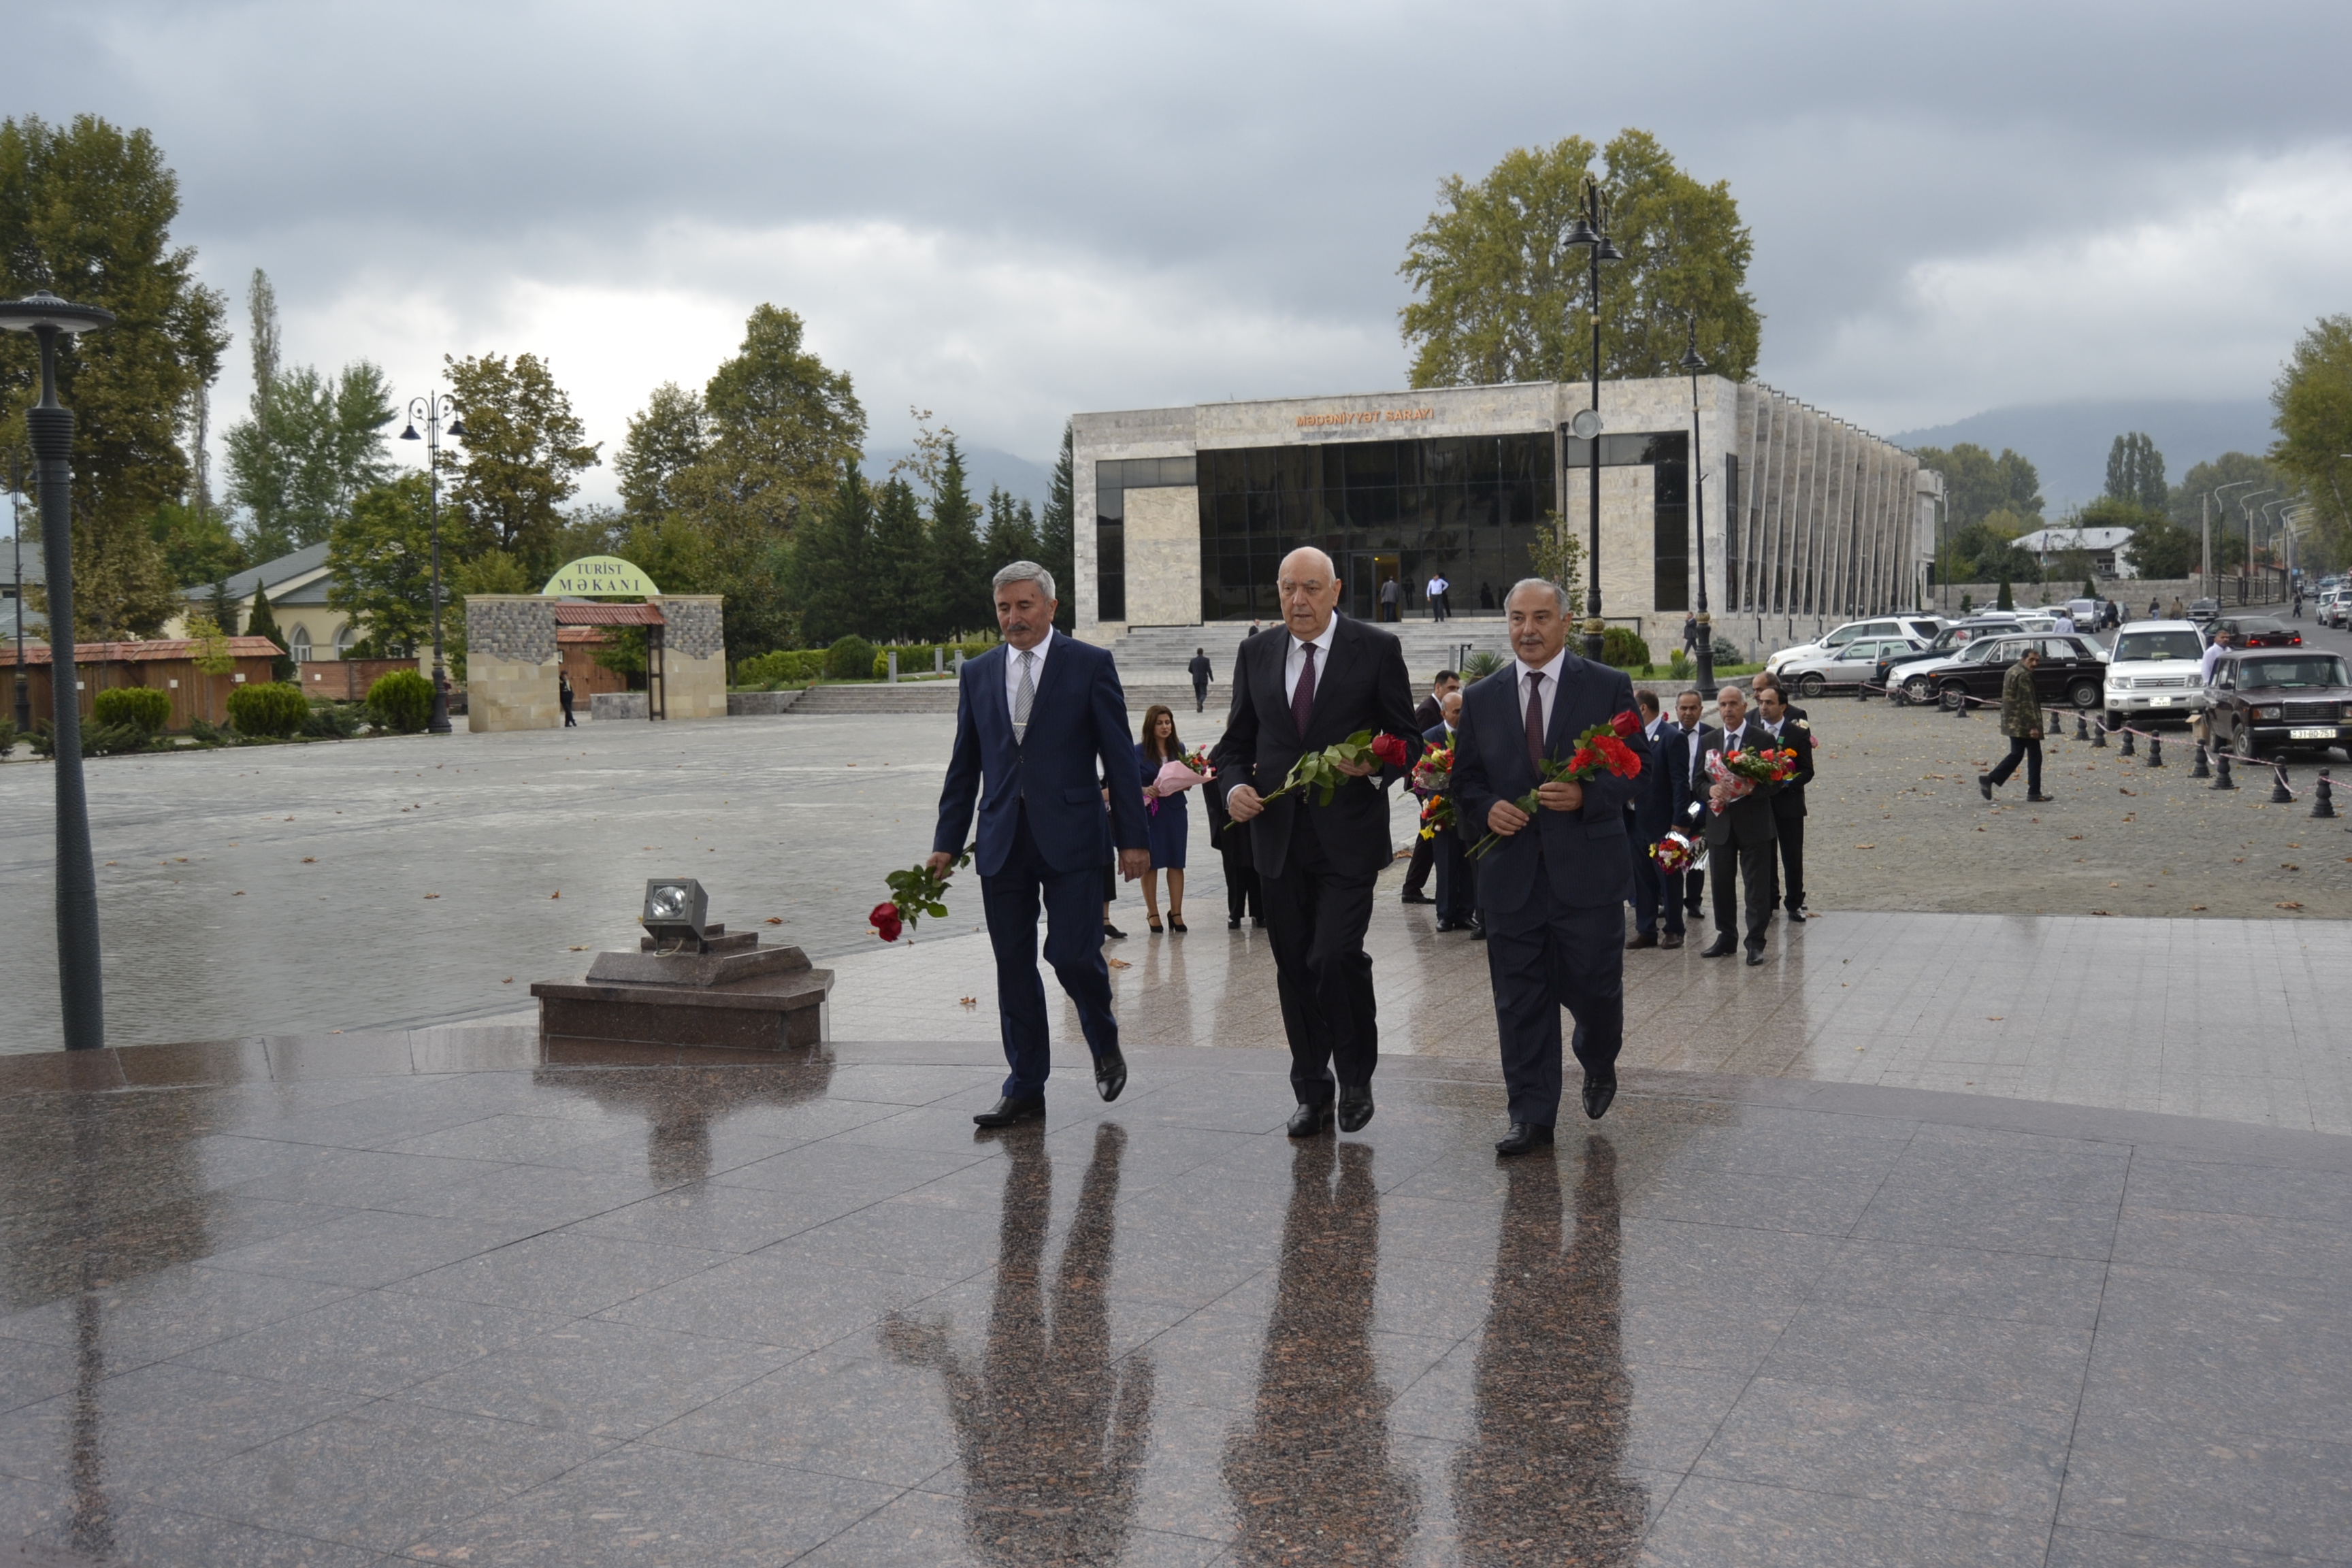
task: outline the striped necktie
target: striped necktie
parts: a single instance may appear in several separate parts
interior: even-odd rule
[[[1034,650],[1020,652],[1021,671],[1013,704],[1012,716],[1017,745],[1025,742],[1025,731],[1035,696],[1034,671],[1035,655]]]

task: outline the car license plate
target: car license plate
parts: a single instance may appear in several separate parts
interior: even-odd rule
[[[2156,696],[2147,699],[2147,705],[2151,708],[2167,708],[2172,706],[2173,699],[2168,696]]]
[[[2289,739],[2299,741],[2331,741],[2336,738],[2337,731],[2332,727],[2319,728],[2293,728],[2289,733]]]

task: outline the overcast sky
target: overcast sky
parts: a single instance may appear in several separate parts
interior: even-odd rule
[[[245,399],[244,280],[259,265],[277,284],[292,362],[380,361],[405,395],[428,384],[445,353],[535,351],[549,359],[608,455],[654,384],[701,384],[761,300],[800,311],[820,353],[854,375],[879,447],[903,442],[919,403],[975,443],[1048,459],[1070,411],[1402,386],[1398,260],[1447,174],[1477,177],[1510,147],[1646,127],[1699,179],[1727,179],[1757,241],[1750,283],[1764,314],[1762,379],[1881,432],[1937,424],[1995,405],[2091,397],[2260,397],[2303,326],[2352,304],[2352,8],[2340,5],[1681,5],[1190,4],[1181,7],[859,4],[123,4],[84,0],[11,14],[5,110],[150,127],[183,180],[181,237],[237,303],[239,333],[218,405],[228,418]]]

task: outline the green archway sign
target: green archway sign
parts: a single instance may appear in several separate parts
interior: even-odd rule
[[[597,555],[577,559],[558,569],[541,591],[546,596],[656,596],[659,592],[649,577],[635,565],[614,555]]]

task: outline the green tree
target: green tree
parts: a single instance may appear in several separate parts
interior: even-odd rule
[[[233,637],[237,635],[238,619],[236,603],[229,592],[226,575],[214,582],[209,602],[208,617],[223,636]]]
[[[1599,153],[1601,181],[1612,197],[1608,235],[1624,258],[1601,267],[1601,369],[1604,377],[1651,376],[1679,361],[1686,343],[1685,321],[1696,317],[1698,350],[1717,374],[1746,381],[1760,351],[1760,319],[1745,281],[1754,246],[1726,182],[1705,186],[1684,173],[1651,134],[1629,127],[1602,149],[1578,136],[1546,148],[1515,149],[1475,185],[1451,175],[1440,184],[1441,205],[1411,241],[1400,269],[1418,297],[1400,310],[1402,335],[1412,353],[1411,384],[1429,386],[1583,378],[1591,374],[1591,301],[1585,252],[1561,243],[1580,207],[1582,185]]]
[[[866,424],[847,374],[831,370],[803,344],[804,324],[795,312],[763,303],[751,312],[739,353],[720,364],[702,394],[709,439],[702,458],[678,479],[679,498],[713,528],[760,527],[787,540],[800,518],[827,504],[844,464],[859,459]]]
[[[217,514],[203,512],[194,506],[164,501],[148,520],[148,532],[161,551],[168,581],[183,590],[217,580],[245,569],[249,564],[243,543]]]
[[[872,621],[861,628],[862,635],[893,640],[914,640],[930,634],[929,549],[922,507],[910,482],[894,472],[875,495],[874,522],[866,575],[869,587]]]
[[[379,657],[404,657],[429,641],[431,622],[431,537],[428,479],[423,473],[413,473],[363,492],[332,525],[329,537],[329,606],[345,613],[360,628]]]
[[[179,195],[176,177],[147,131],[126,132],[87,113],[60,127],[31,116],[0,121],[0,293],[14,299],[42,288],[114,312],[114,326],[73,341],[57,355],[60,399],[78,415],[73,453],[75,636],[108,638],[152,636],[181,608],[166,564],[147,524],[163,503],[188,501],[194,472],[180,440],[186,411],[199,390],[216,379],[226,342],[224,297],[195,280],[194,250],[170,242]],[[24,457],[21,411],[38,396],[38,355],[30,334],[0,334],[0,440]]]
[[[2127,502],[2151,512],[2164,510],[2168,498],[2163,456],[2148,435],[2134,432],[2115,437],[2107,461],[2105,494],[2108,499]]]
[[[543,577],[556,566],[555,546],[563,521],[560,509],[577,490],[576,475],[598,463],[598,444],[584,442],[585,428],[543,361],[527,352],[509,360],[499,354],[445,359],[453,403],[466,428],[462,440],[442,450],[441,462],[453,477],[448,502],[460,516],[461,560],[496,550],[516,556],[526,576]]]
[[[1997,511],[2007,510],[2023,518],[2039,520],[2044,508],[2037,471],[2031,460],[2006,447],[1997,458],[1982,446],[1961,442],[1951,448],[1921,447],[1916,451],[1922,467],[1942,473],[1946,483],[1950,526],[1954,531],[1981,521]]]
[[[2309,495],[2328,553],[2339,557],[2352,547],[2352,511],[2347,511],[2346,453],[2352,453],[2352,314],[2336,314],[2322,318],[2302,335],[2272,390],[2277,439],[2269,452],[2273,464]]]
[[[272,679],[280,681],[291,679],[296,672],[294,663],[288,655],[286,640],[278,626],[265,587],[257,584],[244,635],[268,638],[276,649]]]
[[[366,361],[354,361],[331,378],[312,366],[284,367],[280,363],[280,332],[274,290],[266,273],[257,268],[247,289],[254,384],[247,416],[226,431],[228,500],[245,510],[252,552],[265,561],[326,539],[332,521],[346,512],[358,494],[385,481],[394,472],[384,432],[396,416],[388,383],[380,368]]]
[[[926,552],[924,637],[942,641],[961,630],[988,623],[992,569],[983,555],[978,531],[980,508],[971,500],[960,449],[951,439],[948,444],[938,485],[931,493]]]
[[[983,552],[992,575],[993,570],[1015,560],[1036,560],[1041,545],[1034,510],[1026,500],[1017,500],[1001,488],[992,486],[986,505]]]
[[[832,502],[799,531],[793,546],[792,579],[794,595],[802,607],[802,635],[807,646],[824,647],[871,624],[869,569],[875,521],[871,495],[854,463],[844,465]]]
[[[2199,531],[2209,520],[2213,523],[2217,542],[2223,536],[2226,521],[2242,518],[2237,502],[2250,496],[2260,495],[2268,500],[2294,488],[2297,481],[2265,458],[2236,450],[2192,466],[2168,494],[2167,510],[2173,521]]]
[[[2199,569],[2201,543],[2200,534],[2175,522],[2165,513],[2126,500],[2105,496],[2084,508],[2074,521],[2080,527],[2121,527],[2132,530],[2132,538],[2124,552],[2138,576],[2146,578],[2167,579],[2185,577]]]
[[[1066,632],[1074,627],[1077,595],[1075,579],[1075,483],[1074,429],[1066,421],[1040,524],[1038,563],[1055,576],[1059,605],[1055,626]]]
[[[709,424],[701,396],[667,382],[654,391],[645,410],[630,418],[615,463],[625,510],[633,521],[657,518],[682,508],[686,500],[679,492],[679,479],[702,459],[709,445]]]

